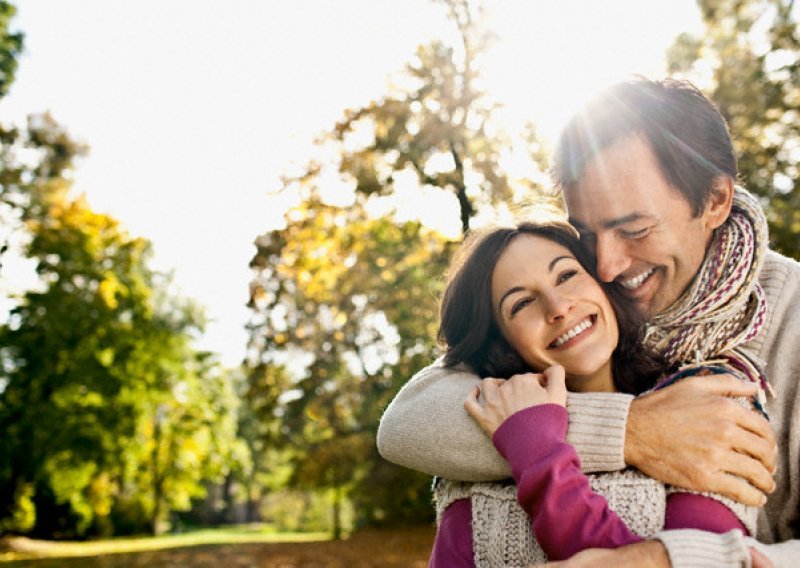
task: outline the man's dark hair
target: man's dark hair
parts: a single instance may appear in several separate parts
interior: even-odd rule
[[[690,82],[670,79],[659,81],[637,78],[610,87],[595,98],[570,121],[562,133],[556,149],[552,174],[556,187],[562,191],[570,191],[581,180],[586,168],[596,155],[618,142],[638,134],[648,141],[657,158],[666,180],[681,193],[690,205],[694,216],[701,214],[715,186],[715,178],[723,176],[736,180],[737,162],[726,122],[715,105]]]
[[[653,386],[658,378],[667,371],[667,365],[661,357],[642,346],[643,317],[617,284],[599,282],[594,269],[595,261],[591,253],[580,241],[574,228],[567,222],[550,222],[544,223],[524,222],[512,227],[492,227],[471,233],[454,258],[449,271],[445,290],[440,305],[440,326],[437,339],[446,347],[444,364],[451,367],[464,362],[482,377],[510,378],[514,374],[544,370],[530,368],[502,335],[495,319],[492,307],[492,274],[500,257],[514,239],[521,235],[539,236],[564,246],[599,283],[606,293],[615,312],[619,328],[618,345],[612,355],[612,368],[615,387],[621,392],[637,394]]]

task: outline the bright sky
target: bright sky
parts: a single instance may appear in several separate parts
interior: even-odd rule
[[[86,193],[93,208],[118,218],[134,234],[154,241],[158,268],[174,270],[177,289],[205,305],[211,322],[200,346],[219,353],[224,364],[237,365],[244,355],[247,293],[254,237],[268,229],[282,211],[267,195],[279,187],[279,176],[306,162],[315,136],[331,127],[345,109],[360,106],[386,93],[389,78],[411,59],[418,44],[453,33],[441,6],[428,0],[281,0],[80,0],[17,0],[18,14],[12,25],[26,33],[26,48],[11,94],[0,102],[0,121],[22,124],[27,113],[49,111],[72,135],[90,145],[90,156],[78,164],[76,190]],[[511,128],[532,119],[550,139],[576,106],[600,87],[638,72],[655,78],[664,75],[664,51],[679,32],[700,30],[699,14],[693,0],[621,0],[602,2],[571,0],[493,0],[491,16],[499,41],[487,59],[484,77],[494,99],[506,104],[501,116]],[[4,278],[24,280],[21,274],[3,273]]]

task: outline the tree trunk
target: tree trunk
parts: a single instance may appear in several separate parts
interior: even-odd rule
[[[333,490],[332,518],[333,524],[333,540],[340,540],[342,531],[341,514],[341,506],[342,494],[341,487],[335,487]]]

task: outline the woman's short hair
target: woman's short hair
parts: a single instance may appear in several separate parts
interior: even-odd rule
[[[498,377],[507,378],[514,374],[542,370],[531,369],[504,338],[495,320],[492,304],[492,275],[499,258],[513,240],[520,235],[538,236],[562,245],[570,251],[591,276],[597,279],[594,255],[580,242],[576,230],[565,221],[549,221],[540,223],[524,222],[511,226],[494,226],[471,232],[454,257],[447,275],[445,290],[440,305],[440,326],[437,339],[445,346],[444,364],[450,367],[464,362],[482,377]],[[619,343],[612,356],[612,362],[615,385],[620,392],[638,393],[650,388],[667,367],[661,358],[642,348],[643,318],[633,304],[625,298],[619,285],[600,282],[616,314],[619,327]]]

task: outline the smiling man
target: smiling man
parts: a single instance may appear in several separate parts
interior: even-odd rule
[[[775,394],[766,401],[774,437],[766,420],[726,399],[738,380],[732,377],[695,377],[637,399],[621,394],[569,394],[569,440],[577,449],[585,472],[610,471],[632,465],[659,481],[699,491],[717,492],[751,505],[762,505],[772,493],[759,520],[758,536],[768,547],[734,534],[716,535],[691,531],[661,532],[656,540],[614,551],[586,552],[574,561],[620,565],[625,562],[664,564],[684,565],[740,565],[754,547],[766,552],[777,565],[789,564],[800,556],[796,532],[800,524],[800,376],[800,264],[766,249],[766,226],[759,205],[745,190],[736,187],[736,160],[725,122],[711,102],[687,82],[640,80],[619,84],[599,96],[571,121],[562,135],[555,157],[554,177],[565,198],[570,218],[595,251],[600,278],[618,283],[649,318],[647,339],[676,363],[700,364],[720,356],[755,381],[765,374]],[[507,466],[463,411],[462,401],[479,380],[475,374],[434,364],[417,374],[397,396],[382,419],[377,442],[384,457],[399,464],[452,480],[483,481],[508,477]],[[775,455],[775,438],[780,441],[779,455]]]

